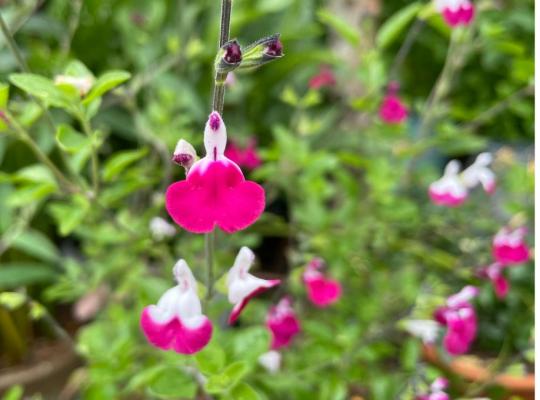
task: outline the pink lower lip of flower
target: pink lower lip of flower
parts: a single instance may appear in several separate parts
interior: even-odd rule
[[[443,345],[445,349],[449,354],[454,355],[459,355],[464,354],[468,352],[470,348],[471,342],[458,333],[450,331],[448,331],[443,340]]]
[[[234,306],[228,320],[228,324],[231,325],[235,323],[243,310],[251,299],[256,296],[280,284],[282,282],[279,280],[268,280],[266,286],[259,287],[252,292],[247,296],[239,303]]]
[[[492,282],[495,293],[499,299],[504,299],[507,295],[510,289],[510,286],[508,281],[502,274],[498,276],[493,279],[492,278]]]
[[[209,161],[205,167],[199,168],[193,167],[185,180],[174,183],[166,190],[166,207],[169,214],[176,223],[185,229],[193,233],[205,233],[210,232],[217,226],[227,233],[231,233],[246,228],[257,220],[264,210],[265,204],[265,196],[264,189],[253,181],[246,181],[238,166],[227,160]]]
[[[267,323],[267,327],[271,332],[272,336],[271,349],[274,350],[290,345],[293,339],[300,331],[300,325],[298,319],[293,315],[289,315],[277,320],[269,320]]]
[[[468,6],[461,5],[457,10],[452,10],[449,8],[445,8],[442,13],[443,17],[445,21],[449,26],[453,28],[462,25],[469,25],[472,21],[474,17],[475,10],[473,5],[469,4]]]
[[[227,158],[234,162],[241,167],[244,167],[250,170],[253,170],[259,167],[262,163],[256,148],[256,141],[253,139],[249,141],[249,142],[246,148],[243,149],[236,144],[232,141],[230,141],[224,153]]]
[[[504,265],[519,264],[527,262],[529,259],[529,250],[525,243],[520,243],[515,246],[512,246],[504,244],[499,245],[495,244],[493,247],[493,255],[496,260],[500,263]]]
[[[392,124],[397,124],[402,122],[407,119],[408,115],[408,111],[399,98],[395,95],[389,94],[384,99],[379,110],[379,115],[382,120],[387,123]]]
[[[336,80],[334,75],[331,69],[327,67],[323,67],[318,74],[312,77],[309,82],[308,86],[312,89],[318,89],[322,87],[332,86],[336,84]]]
[[[456,207],[464,203],[468,196],[455,196],[448,192],[438,192],[430,188],[428,193],[429,193],[430,198],[434,204],[443,206],[452,207]]]
[[[179,318],[175,317],[168,322],[162,323],[153,318],[150,312],[151,308],[147,306],[143,311],[141,316],[140,325],[148,341],[156,347],[165,350],[172,350],[178,353],[187,355],[195,353],[199,351],[207,345],[211,338],[213,329],[211,322],[206,317],[202,316],[200,325],[193,327],[187,327]]]
[[[306,284],[310,301],[316,306],[322,308],[326,307],[338,301],[341,296],[342,292],[341,284],[337,281],[320,276],[320,277],[305,279]]]

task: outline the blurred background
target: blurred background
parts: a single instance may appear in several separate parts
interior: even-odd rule
[[[256,224],[231,236],[219,231],[216,240],[217,295],[204,311],[214,322],[214,336],[209,346],[192,358],[151,348],[139,328],[140,311],[173,285],[170,270],[178,258],[185,258],[201,283],[204,279],[204,239],[175,226],[164,208],[164,193],[169,183],[185,178],[183,169],[170,162],[177,140],[186,138],[201,155],[204,124],[210,111],[221,5],[215,0],[138,1],[118,0],[0,0],[0,12],[6,28],[0,40],[0,392],[8,400],[24,399],[417,399],[438,375],[448,377],[450,398],[530,399],[535,385],[523,391],[496,379],[479,379],[453,367],[439,342],[435,363],[421,339],[406,331],[407,320],[431,320],[434,310],[467,284],[481,289],[475,302],[479,332],[467,356],[489,376],[504,374],[527,384],[534,373],[534,273],[532,260],[505,271],[511,286],[507,296],[500,299],[478,270],[492,262],[492,237],[505,225],[529,227],[526,243],[533,248],[534,136],[534,0],[475,0],[475,17],[470,25],[451,29],[430,2],[390,0],[235,0],[230,35],[244,45],[279,31],[286,56],[254,71],[234,73],[227,82],[224,116],[230,141],[241,148],[254,143],[261,165],[242,168],[246,177],[265,186],[267,210]],[[451,208],[434,205],[427,194],[430,184],[440,178],[447,162],[455,158],[468,167],[480,152],[491,152],[498,188],[491,196],[476,188],[462,206]],[[250,246],[257,255],[255,275],[283,280],[281,287],[252,300],[235,327],[226,326],[228,305],[223,277],[241,246]],[[258,360],[269,349],[270,335],[264,324],[268,308],[286,294],[292,297],[302,330],[291,345],[281,350],[280,369],[270,373]],[[341,283],[344,293],[337,303],[322,311],[310,304],[301,278],[305,266],[315,256],[326,260],[326,272]],[[409,111],[404,122],[389,124],[378,116],[390,82],[399,82],[399,98]],[[59,76],[86,77],[94,89],[57,93]]]

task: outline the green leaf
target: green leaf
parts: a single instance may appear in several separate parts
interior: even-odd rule
[[[39,164],[35,164],[19,169],[13,176],[13,182],[32,183],[45,183],[56,184],[55,178],[52,173],[48,168],[43,165]]]
[[[3,263],[0,267],[0,289],[10,289],[38,283],[45,283],[54,280],[57,275],[50,266],[38,263],[22,262],[15,262],[11,263]]]
[[[422,4],[418,2],[414,2],[401,9],[389,18],[385,22],[379,29],[376,40],[378,47],[382,49],[386,48],[396,40],[422,8]]]
[[[37,230],[29,229],[17,236],[12,245],[13,248],[20,250],[43,261],[54,262],[58,261],[60,258],[60,254],[57,249],[47,236]]]
[[[51,80],[41,76],[33,74],[21,73],[17,73],[9,75],[9,80],[16,86],[25,92],[42,100],[45,104],[66,109],[72,108],[72,99],[64,92],[57,87]]]
[[[229,365],[221,374],[211,375],[205,384],[205,389],[208,393],[213,394],[218,394],[226,392],[230,388],[237,384],[240,379],[248,372],[248,367],[246,362],[242,361],[239,361]]]
[[[234,387],[229,393],[230,399],[239,400],[260,400],[261,398],[260,396],[252,387],[245,383],[240,383]]]
[[[88,137],[77,131],[70,126],[65,124],[62,124],[58,126],[55,137],[58,144],[61,149],[69,153],[76,153],[80,151],[90,147],[91,145],[90,139]]]
[[[360,35],[358,31],[353,27],[352,27],[345,21],[328,10],[323,9],[316,12],[321,22],[329,26],[335,30],[346,40],[352,45],[355,46],[359,44],[360,40]]]
[[[102,96],[106,93],[129,79],[130,79],[131,75],[129,72],[123,71],[109,71],[100,76],[96,81],[93,86],[90,92],[83,101],[84,105],[88,104],[97,98]]]
[[[0,305],[1,305],[10,310],[14,310],[20,307],[25,303],[27,299],[25,295],[21,293],[15,292],[4,292],[0,294]]]
[[[9,85],[8,85],[4,83],[0,83],[0,109],[6,109],[7,107],[9,95]]]
[[[34,183],[25,185],[19,188],[9,195],[7,200],[7,204],[12,207],[20,207],[32,204],[41,200],[45,198],[56,191],[57,189],[56,185],[46,182],[42,183]]]
[[[207,374],[216,374],[220,372],[223,368],[225,364],[225,360],[226,356],[224,350],[217,344],[213,341],[200,352],[195,355],[195,359],[198,367],[201,372]]]
[[[107,160],[103,169],[103,179],[106,181],[112,181],[116,177],[127,167],[131,164],[143,157],[147,154],[147,148],[143,148],[138,150],[133,150],[118,152],[114,156]]]
[[[73,203],[61,203],[59,202],[51,204],[48,208],[49,214],[55,219],[60,235],[65,236],[69,235],[78,225],[80,225],[88,213],[90,206],[85,198],[81,196],[76,196]]]
[[[157,375],[157,379],[150,385],[149,389],[152,395],[156,396],[163,399],[194,398],[197,391],[197,385],[192,378],[184,374],[179,370],[174,368],[169,368]]]
[[[12,387],[6,392],[2,398],[2,400],[19,400],[23,398],[24,391],[22,387],[23,386],[18,385]]]

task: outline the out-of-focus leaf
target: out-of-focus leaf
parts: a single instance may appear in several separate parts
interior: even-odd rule
[[[351,26],[345,21],[328,10],[323,9],[319,10],[317,14],[321,22],[329,26],[338,32],[349,43],[354,46],[358,45],[360,41],[360,34],[355,28]]]
[[[174,368],[169,368],[160,373],[157,378],[149,387],[151,394],[159,398],[164,399],[193,398],[197,391],[197,386],[192,377],[188,376],[178,369]]]
[[[147,148],[143,148],[138,150],[132,150],[120,152],[117,153],[107,161],[103,169],[103,179],[106,181],[112,181],[116,177],[127,167],[131,164],[143,157],[147,154]]]
[[[386,48],[396,40],[422,8],[422,4],[418,2],[413,2],[398,11],[388,19],[385,22],[379,29],[376,39],[377,46],[382,49]]]
[[[12,247],[44,261],[54,262],[59,261],[60,255],[57,249],[47,236],[39,231],[31,229],[28,229],[19,235],[12,244]]]
[[[130,79],[131,75],[129,72],[123,71],[109,71],[100,76],[96,81],[93,86],[90,92],[83,101],[83,104],[88,104],[97,98],[102,96],[107,92],[113,89],[129,79]]]
[[[14,386],[7,390],[7,391],[2,398],[2,400],[21,400],[23,397],[24,391],[22,387],[23,386],[18,385]]]
[[[195,355],[195,359],[198,367],[201,372],[207,374],[216,374],[220,372],[223,368],[225,364],[225,353],[221,347],[213,342],[212,342],[207,346],[200,352]]]
[[[53,203],[48,207],[48,211],[55,220],[57,224],[60,235],[66,236],[72,232],[85,218],[89,210],[90,206],[85,198],[81,196],[76,196],[73,203],[61,202]]]
[[[71,109],[71,99],[49,79],[39,75],[24,73],[17,73],[9,75],[9,80],[16,86],[25,92],[40,99],[49,105],[66,109]]]
[[[250,386],[247,384],[242,382],[235,386],[229,393],[228,398],[232,400],[260,400],[261,398],[259,394]]]
[[[12,207],[20,207],[34,203],[39,201],[45,198],[49,195],[55,192],[57,189],[56,185],[46,182],[42,183],[37,183],[27,184],[17,189],[9,195],[7,200],[7,204]]]
[[[77,131],[70,126],[65,124],[60,124],[57,129],[55,138],[60,148],[65,151],[71,153],[76,153],[86,148],[92,146],[89,138],[81,133]]]
[[[0,267],[0,289],[8,289],[20,287],[38,283],[45,283],[54,280],[57,275],[51,267],[45,264],[25,262],[15,262],[11,263],[3,263]]]
[[[229,365],[221,374],[209,376],[211,377],[208,380],[205,385],[205,389],[208,393],[213,394],[217,394],[222,393],[226,391],[233,386],[248,372],[248,368],[247,364],[243,361],[239,361]]]

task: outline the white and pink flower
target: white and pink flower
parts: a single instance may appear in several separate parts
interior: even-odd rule
[[[254,261],[255,257],[254,253],[247,247],[242,247],[239,252],[235,260],[234,264],[229,271],[227,275],[228,297],[230,303],[235,304],[227,322],[232,325],[238,318],[240,314],[251,298],[271,288],[280,284],[280,280],[265,280],[252,275],[248,272]]]
[[[475,8],[473,3],[469,0],[434,0],[436,10],[443,16],[443,18],[448,25],[453,28],[462,25],[469,25],[473,20],[475,13]]]
[[[446,302],[446,306],[438,308],[435,312],[434,319],[442,325],[446,326],[447,330],[443,340],[443,344],[447,352],[452,355],[464,354],[469,350],[470,346],[476,337],[477,329],[477,320],[475,310],[470,301],[479,294],[478,288],[471,286],[466,286],[459,292],[449,297]]]
[[[450,207],[455,207],[460,205],[465,201],[468,196],[468,192],[459,175],[460,163],[456,160],[452,160],[446,165],[443,176],[438,180],[432,183],[429,188],[429,195],[434,204]]]
[[[267,316],[266,323],[267,327],[270,331],[272,336],[271,349],[274,350],[290,345],[293,339],[300,331],[300,323],[292,307],[292,300],[288,297],[283,297],[276,306],[271,307]]]
[[[495,293],[500,300],[506,297],[510,289],[510,284],[508,280],[504,275],[505,266],[499,262],[495,262],[490,265],[479,270],[479,276],[490,280],[493,286]]]
[[[435,379],[433,383],[431,384],[430,389],[430,393],[421,395],[416,397],[416,400],[450,400],[449,395],[445,391],[448,386],[448,380],[442,377],[438,377],[440,378]]]
[[[269,373],[274,374],[280,371],[282,358],[281,353],[275,350],[271,350],[259,356],[258,361],[261,366],[266,369]]]
[[[206,316],[202,314],[201,303],[197,294],[197,283],[186,262],[181,259],[174,265],[173,274],[178,284],[165,292],[156,305],[151,305],[144,308],[141,316],[140,325],[148,341],[153,345],[164,350],[171,350],[183,354],[193,354],[203,349],[208,343],[212,337],[213,327],[211,322]]]
[[[245,180],[244,176],[239,166],[224,155],[227,141],[226,127],[219,113],[212,111],[206,124],[204,135],[204,143],[206,151],[206,156],[195,163],[190,169],[185,180],[173,183],[166,191],[166,207],[169,214],[176,223],[188,231],[195,233],[205,233],[213,231],[216,226],[229,233],[244,229],[255,222],[264,211],[265,203],[265,196],[264,189],[255,182]]]
[[[493,239],[493,247],[492,249],[493,255],[497,262],[503,265],[508,265],[526,263],[529,259],[529,249],[525,241],[525,238],[527,233],[527,229],[523,227],[512,229],[508,227],[504,227],[498,231],[498,232]]]
[[[326,277],[321,271],[324,264],[323,260],[319,258],[314,258],[307,266],[303,274],[303,280],[306,286],[308,294],[308,297],[315,306],[323,308],[328,306],[338,301],[342,294],[342,290],[340,282]]]
[[[493,159],[492,154],[485,152],[479,154],[473,163],[461,173],[461,178],[464,184],[468,188],[473,188],[480,184],[486,193],[491,194],[496,190],[496,179],[494,174],[489,167]]]

